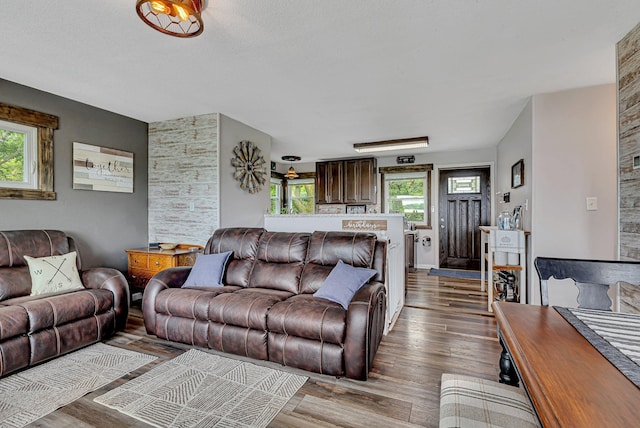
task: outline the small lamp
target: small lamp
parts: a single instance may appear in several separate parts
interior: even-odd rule
[[[140,18],[148,25],[158,31],[172,36],[185,38],[190,37],[194,37],[202,33],[204,27],[200,12],[205,8],[205,0],[138,0],[136,4],[136,11]]]
[[[283,160],[291,162],[290,167],[287,172],[287,173],[283,175],[288,179],[292,179],[300,177],[299,176],[296,172],[292,164],[293,161],[298,161],[302,159],[298,156],[286,155],[288,156],[282,156],[282,160]]]

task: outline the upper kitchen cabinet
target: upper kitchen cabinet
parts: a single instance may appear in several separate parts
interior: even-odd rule
[[[330,161],[326,162],[320,162],[316,163],[316,204],[336,204],[343,203],[343,161]]]
[[[344,161],[344,204],[376,204],[376,158],[365,158],[363,159],[352,159]]]
[[[346,160],[322,162],[316,163],[316,204],[350,204],[355,203],[376,204],[376,158],[363,158]]]

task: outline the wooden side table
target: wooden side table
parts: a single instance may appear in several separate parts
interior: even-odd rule
[[[128,278],[132,287],[143,289],[151,278],[157,273],[168,268],[180,266],[192,266],[195,262],[197,254],[203,252],[203,247],[198,245],[180,244],[175,249],[169,250],[165,250],[158,248],[151,248],[147,247],[134,249],[127,249],[125,250],[128,255]]]

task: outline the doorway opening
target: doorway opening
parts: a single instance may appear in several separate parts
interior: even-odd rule
[[[439,177],[439,213],[438,217],[439,231],[439,262],[440,268],[447,268],[471,270],[479,270],[482,253],[479,226],[490,224],[491,206],[490,177],[490,167],[475,167],[463,169],[441,170]]]

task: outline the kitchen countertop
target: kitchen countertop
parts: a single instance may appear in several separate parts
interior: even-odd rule
[[[265,217],[275,217],[279,218],[286,217],[292,217],[296,218],[301,217],[343,217],[352,218],[375,217],[404,217],[404,214],[395,214],[373,213],[365,213],[363,214],[282,214],[278,215],[272,214],[265,214]]]

